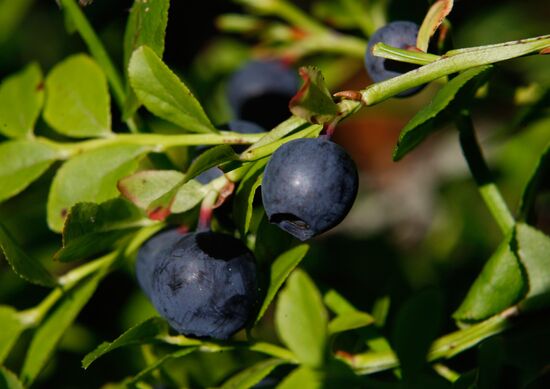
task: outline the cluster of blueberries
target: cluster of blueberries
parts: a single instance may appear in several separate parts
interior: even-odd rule
[[[245,326],[255,309],[258,297],[254,256],[243,242],[231,236],[210,231],[181,233],[175,228],[160,233],[148,240],[138,252],[136,267],[138,282],[157,310],[177,332],[187,335],[226,339]],[[343,148],[324,136],[313,139],[298,139],[285,143],[274,152],[266,166],[261,187],[262,201],[269,221],[302,241],[309,239],[334,227],[347,215],[356,197],[358,185],[358,173],[353,161]],[[279,62],[269,61],[251,61],[234,74],[228,84],[228,98],[236,119],[228,123],[227,130],[242,133],[260,133],[288,117],[288,101],[298,90],[298,80],[295,73]],[[379,41],[400,48],[415,46],[419,26],[409,22],[393,22],[378,30],[371,38],[365,58],[367,71],[375,82],[394,77],[408,70],[396,68],[387,60],[372,55],[371,49]],[[214,168],[198,175],[197,180],[205,184],[224,173],[219,169]],[[407,96],[417,92],[418,88],[404,92],[401,96]]]

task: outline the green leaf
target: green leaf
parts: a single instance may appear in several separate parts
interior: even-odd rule
[[[520,205],[520,214],[522,219],[529,221],[532,219],[533,205],[538,192],[539,187],[544,184],[545,179],[550,173],[550,143],[546,148],[545,152],[541,155],[540,159],[534,172],[531,176],[523,192]]]
[[[279,256],[296,245],[298,241],[289,234],[269,222],[264,212],[257,228],[254,251],[255,256],[257,259],[259,264],[270,264]]]
[[[259,362],[241,371],[229,379],[222,385],[220,389],[246,389],[251,388],[267,376],[277,367],[288,362],[277,359],[268,359]]]
[[[118,189],[123,196],[142,209],[148,209],[152,202],[158,199],[178,186],[184,180],[184,174],[178,171],[172,170],[144,170],[136,173],[122,179],[118,183]]]
[[[399,311],[396,321],[396,325],[393,336],[394,349],[399,359],[404,379],[407,383],[413,381],[421,376],[423,372],[428,371],[427,354],[432,342],[436,337],[440,329],[442,316],[443,304],[442,296],[438,293],[433,291],[427,291],[419,294],[408,300]]]
[[[349,312],[345,314],[339,315],[329,322],[328,327],[329,333],[333,334],[360,328],[365,327],[373,323],[374,323],[374,318],[370,315],[364,312]]]
[[[24,387],[15,374],[6,368],[0,365],[0,388],[5,389],[24,389]]]
[[[150,170],[136,173],[119,181],[118,187],[122,195],[147,212],[150,218],[157,220],[157,215],[165,217],[172,213],[181,213],[193,208],[202,200],[208,191],[206,187],[202,185],[196,180],[191,180],[186,183],[184,174],[178,171],[168,170]]]
[[[332,311],[338,315],[344,315],[350,313],[358,312],[358,310],[349,302],[341,295],[335,290],[331,289],[324,294],[323,300],[325,305]]]
[[[275,320],[277,331],[282,340],[294,353],[300,362],[307,366],[318,367],[325,362],[327,335],[327,313],[323,305],[321,295],[311,280],[304,272],[297,270],[289,277],[285,287],[280,294],[275,315]]]
[[[210,168],[215,167],[227,162],[238,160],[238,155],[234,151],[232,147],[228,145],[218,145],[204,152],[196,158],[190,166],[185,175],[184,182],[186,182],[202,173]]]
[[[19,337],[26,327],[26,326],[18,315],[18,313],[13,307],[0,305],[0,322],[2,326],[2,331],[0,331],[0,364],[1,366]]]
[[[296,267],[306,255],[309,249],[308,244],[302,244],[291,249],[282,254],[273,261],[269,273],[269,281],[266,294],[263,301],[255,322],[258,323],[265,313],[278,291],[289,275]]]
[[[131,9],[126,28],[124,39],[124,69],[127,71],[130,58],[135,49],[143,45],[150,47],[160,58],[162,58],[165,42],[165,34],[168,18],[168,13],[170,2],[169,0],[150,0],[146,2],[135,0]],[[132,116],[139,107],[139,103],[133,91],[129,90],[125,104],[125,108],[124,117],[127,118]]]
[[[304,119],[313,124],[320,124],[332,121],[338,115],[338,107],[334,102],[325,82],[324,78],[321,72],[318,68],[311,66],[300,68],[299,73],[304,82],[297,94],[291,100],[289,104],[290,111],[295,115]]]
[[[41,111],[44,99],[44,93],[42,81],[42,73],[40,68],[37,64],[33,63],[21,71],[5,79],[0,86],[0,133],[11,138],[27,138],[32,136],[35,124]]]
[[[393,154],[393,158],[395,161],[399,160],[421,143],[429,135],[439,129],[452,113],[458,109],[461,109],[471,104],[471,99],[478,88],[487,78],[492,65],[486,65],[477,67],[464,71],[455,77],[439,90],[428,105],[427,105],[412,118],[402,130],[396,147]]]
[[[172,359],[183,357],[199,349],[198,347],[187,347],[163,356],[150,365],[146,368],[139,372],[137,375],[130,379],[125,381],[125,387],[131,387],[141,380],[149,374],[162,366],[166,362]]]
[[[319,389],[323,388],[323,381],[321,375],[317,372],[305,366],[301,366],[292,371],[277,387],[277,389],[294,389],[298,388],[303,389]]]
[[[20,377],[25,386],[30,386],[50,358],[55,349],[57,344],[63,335],[75,319],[80,311],[92,296],[104,274],[101,272],[85,280],[79,285],[68,292],[36,331],[30,345],[22,368]]]
[[[253,203],[257,189],[261,184],[263,170],[269,158],[265,158],[255,162],[242,179],[235,193],[235,199],[233,203],[233,214],[234,220],[237,225],[238,226],[242,236],[245,236],[249,231],[253,208]]]
[[[430,39],[446,17],[451,11],[453,7],[453,0],[437,0],[430,8],[424,19],[422,24],[419,29],[417,37],[417,48],[425,52],[428,50],[429,43]]]
[[[112,342],[104,342],[91,352],[86,355],[82,361],[83,368],[86,369],[96,360],[106,354],[118,348],[132,345],[149,343],[155,340],[155,338],[168,332],[168,327],[166,322],[162,319],[158,317],[154,317],[144,321],[129,329]]]
[[[509,237],[502,243],[501,243],[495,252],[487,262],[470,289],[466,297],[458,309],[452,316],[459,321],[479,321],[498,313],[517,302],[523,294],[525,289],[521,266],[514,252],[511,247],[511,237]]]
[[[35,180],[43,174],[59,156],[56,150],[46,145],[36,142],[21,140],[17,141],[8,141],[0,144],[0,202],[16,195],[22,191]]]
[[[520,303],[520,308],[527,309],[535,309],[549,306],[550,300],[550,238],[542,232],[525,224],[519,223],[516,227],[516,233],[517,251],[520,261],[524,268],[528,282],[528,290],[524,300]]]
[[[44,117],[47,123],[58,132],[64,135],[80,138],[109,136],[111,131],[110,96],[108,90],[107,80],[101,68],[88,56],[81,54],[70,57],[53,68],[46,79],[46,85],[47,97],[44,112]]]
[[[118,193],[116,185],[118,181],[136,169],[140,157],[148,150],[143,146],[121,144],[108,146],[81,154],[66,162],[58,171],[54,179],[49,193],[47,213],[49,227],[54,231],[61,231],[65,217],[72,206],[80,202],[91,202],[100,203],[116,197]]]
[[[139,99],[149,111],[162,118],[179,126],[188,131],[201,133],[210,132],[217,132],[211,123],[200,104],[191,93],[187,87],[162,61],[153,50],[146,46],[142,46],[132,53],[128,69],[130,82]]]
[[[89,258],[89,257],[111,248],[123,237],[139,228],[151,224],[138,209],[124,199],[118,198],[100,204],[92,203],[78,203],[70,209],[63,230],[63,248],[55,254],[54,259],[64,262]]]
[[[56,281],[52,275],[46,270],[40,262],[29,256],[21,249],[13,239],[7,230],[0,224],[0,247],[2,250],[6,259],[15,273],[22,278],[34,284],[51,287],[56,285]]]

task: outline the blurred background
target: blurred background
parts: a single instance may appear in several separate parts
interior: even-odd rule
[[[388,333],[395,313],[411,293],[430,288],[438,290],[445,298],[444,332],[455,329],[450,316],[502,237],[482,202],[461,154],[455,129],[451,127],[442,129],[401,162],[393,163],[391,155],[401,129],[433,96],[440,86],[436,81],[412,98],[391,100],[365,110],[339,126],[334,139],[348,150],[360,169],[361,187],[358,199],[346,220],[337,228],[315,240],[303,266],[322,290],[336,289],[359,308],[369,311],[389,301]],[[473,114],[476,129],[491,168],[510,207],[515,211],[524,187],[550,137],[549,61],[536,56],[514,60],[498,65],[489,83],[479,91]],[[137,347],[118,350],[95,363],[87,372],[79,367],[82,356],[104,340],[110,340],[154,312],[137,286],[131,264],[108,277],[63,339],[58,352],[34,386],[38,388],[96,388],[135,373],[144,366],[143,354]],[[260,51],[250,49],[257,44],[256,36],[221,33],[215,23],[220,14],[243,12],[243,8],[230,1],[215,0],[202,2],[171,1],[164,60],[191,87],[216,124],[230,119],[224,88],[228,75]],[[0,0],[0,80],[32,61],[38,62],[45,73],[68,55],[87,51],[79,36],[74,33],[54,0]],[[458,48],[518,39],[549,33],[550,8],[546,0],[492,0],[480,1],[457,0],[450,16],[454,46]],[[25,249],[55,272],[67,270],[63,265],[52,263],[51,256],[61,245],[61,237],[48,231],[45,214],[48,185],[55,172],[55,167],[15,198],[0,205],[0,219]],[[171,363],[175,374],[190,387],[213,386],[258,356],[243,352],[214,354],[196,354]],[[122,67],[122,42],[131,0],[96,0],[84,10],[115,62]],[[315,63],[322,67],[332,91],[362,88],[370,83],[361,58],[344,58],[332,55],[314,55],[291,64]],[[0,303],[23,309],[38,303],[47,292],[22,281],[11,272],[5,261],[0,261]],[[362,36],[359,29],[336,12],[333,0],[294,2],[330,26],[351,35]],[[420,23],[429,5],[425,0],[387,1],[387,20],[410,20]],[[536,203],[536,226],[550,234],[550,195],[541,193]],[[18,369],[31,336],[22,337],[6,365]],[[476,364],[474,351],[453,359],[451,366],[464,372]],[[258,337],[277,341],[269,318],[258,330]],[[38,122],[37,131],[47,133],[46,123]],[[113,117],[119,116],[115,106]]]

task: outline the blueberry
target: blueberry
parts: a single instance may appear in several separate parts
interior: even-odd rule
[[[263,204],[270,222],[303,241],[330,229],[340,223],[349,211],[356,197],[358,186],[358,174],[354,162],[342,147],[324,138],[315,139],[297,139],[284,144],[275,151],[266,167],[261,189]]]
[[[164,253],[170,251],[175,243],[185,235],[176,228],[168,230],[164,231],[157,234],[148,240],[138,251],[136,262],[136,275],[139,283],[146,295],[150,297],[151,285],[151,277],[156,258],[165,254]]]
[[[224,130],[245,134],[264,133],[265,129],[258,125],[254,123],[244,120],[240,120],[236,119],[231,121],[225,125],[221,126],[221,129]],[[223,175],[223,171],[217,167],[213,167],[197,176],[195,179],[204,185],[219,177]],[[233,145],[234,152],[240,153],[246,149],[249,145]],[[205,151],[206,148],[202,147],[196,149],[200,152]]]
[[[381,42],[394,47],[405,49],[410,46],[416,47],[416,41],[419,27],[416,23],[405,21],[396,21],[390,23],[376,31],[370,38],[365,57],[365,62],[367,71],[371,79],[375,82],[380,82],[397,76],[419,67],[419,65],[405,63],[377,57],[372,54],[372,50],[375,44]],[[413,95],[425,87],[419,86],[397,94],[396,97],[407,97]]]
[[[244,326],[253,312],[257,298],[256,281],[256,268],[253,255],[241,241],[227,235],[207,231],[187,234],[179,239],[172,240],[173,244],[168,250],[146,249],[141,256],[152,255],[146,259],[153,266],[143,266],[141,271],[146,282],[139,281],[150,289],[149,296],[154,306],[175,330],[185,335],[226,339]]]
[[[296,72],[278,61],[250,61],[243,67],[233,74],[228,82],[227,93],[229,103],[235,117],[256,123],[262,127],[270,129],[289,117],[290,115],[288,104],[291,98],[295,95],[299,88],[299,80]]]

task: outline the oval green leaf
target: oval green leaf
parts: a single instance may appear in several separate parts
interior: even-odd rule
[[[141,103],[150,111],[161,118],[173,123],[190,132],[204,133],[217,131],[206,115],[202,107],[187,87],[162,61],[152,49],[146,46],[141,46],[132,55],[129,64],[128,73],[131,85]]]
[[[324,363],[326,354],[327,334],[327,313],[323,305],[321,295],[309,277],[302,271],[296,270],[289,278],[285,287],[280,294],[275,315],[275,320],[277,331],[282,340],[294,353],[300,362],[307,366],[318,367]]]
[[[498,313],[517,302],[521,298],[524,293],[525,287],[521,266],[516,255],[511,247],[511,237],[509,237],[501,243],[495,252],[487,262],[458,309],[453,315],[456,320],[468,322],[479,321]]]
[[[277,366],[287,363],[285,361],[277,359],[268,359],[259,362],[249,367],[238,373],[229,379],[222,385],[220,389],[248,389],[253,387],[272,372]]]
[[[393,154],[393,159],[396,161],[404,157],[407,153],[411,151],[432,133],[438,130],[443,122],[448,119],[447,114],[458,109],[464,108],[470,105],[473,95],[480,85],[487,79],[491,65],[487,65],[477,67],[464,71],[448,82],[445,86],[440,89],[428,105],[427,105],[414,116],[401,131],[398,142]]]
[[[148,151],[145,147],[134,145],[112,145],[84,153],[75,157],[64,164],[58,171],[51,186],[48,200],[47,215],[49,227],[54,231],[60,232],[68,212],[73,205],[80,202],[89,202],[100,203],[118,196],[117,181],[136,170],[139,158]]]
[[[27,281],[31,283],[43,286],[51,287],[57,284],[55,279],[40,262],[26,254],[17,244],[6,229],[0,224],[0,248],[11,267],[16,274]]]
[[[42,72],[40,67],[34,63],[29,65],[20,72],[13,75],[5,79],[0,86],[0,133],[10,138],[27,138],[32,136],[35,124],[42,108],[44,97],[44,90],[42,82]]]
[[[121,198],[117,198],[100,204],[92,203],[78,203],[70,209],[63,230],[63,248],[55,254],[54,259],[64,262],[85,259],[111,248],[122,238],[133,232],[138,228],[152,223],[131,203]]]
[[[20,140],[0,143],[0,202],[10,198],[16,195],[22,191],[35,180],[43,174],[59,156],[58,152],[49,146],[37,142]]]
[[[161,59],[163,54],[165,42],[165,34],[168,18],[168,13],[170,2],[169,0],[150,0],[146,2],[140,1],[134,1],[126,27],[124,38],[124,69],[127,71],[130,58],[134,50],[143,45],[148,45]],[[133,91],[127,86],[128,91],[124,109],[124,118],[128,118],[132,116],[139,107],[139,102]]]
[[[166,334],[168,331],[168,326],[166,322],[159,317],[153,317],[129,329],[112,342],[104,342],[91,352],[86,355],[82,361],[83,368],[86,369],[96,360],[107,353],[121,347],[124,347],[130,345],[150,343],[160,335]]]
[[[78,54],[70,57],[53,68],[46,79],[46,89],[47,95],[44,113],[44,118],[49,125],[58,132],[64,135],[80,138],[95,137],[103,137],[111,134],[110,96],[108,90],[107,80],[101,68],[88,55]]]

